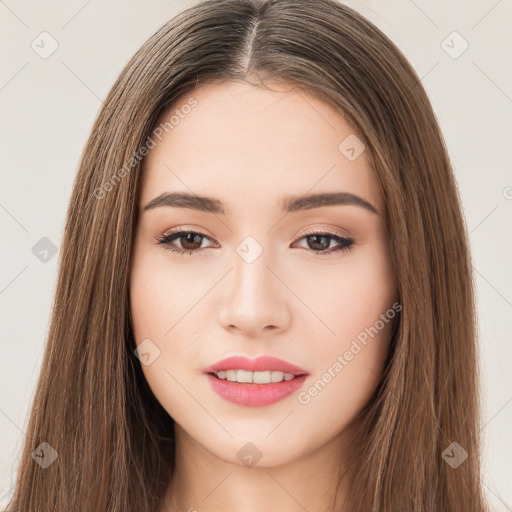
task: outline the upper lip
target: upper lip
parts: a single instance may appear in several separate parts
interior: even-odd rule
[[[298,376],[299,375],[308,374],[307,371],[281,359],[269,356],[261,356],[255,359],[250,359],[243,356],[232,356],[219,361],[211,365],[204,369],[204,373],[211,373],[226,370],[235,370],[240,369],[254,372],[257,371],[280,371]]]

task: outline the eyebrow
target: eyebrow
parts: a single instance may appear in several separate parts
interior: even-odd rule
[[[337,192],[335,193],[321,193],[304,196],[286,196],[281,200],[280,204],[283,211],[289,213],[327,206],[344,205],[353,205],[361,207],[375,214],[379,214],[378,210],[370,203],[361,197],[351,193],[345,192]],[[168,207],[185,208],[223,215],[229,214],[220,200],[211,197],[196,195],[180,192],[164,192],[152,200],[144,207],[144,211],[150,210],[159,207]]]

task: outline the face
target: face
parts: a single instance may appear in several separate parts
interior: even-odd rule
[[[395,303],[396,289],[391,266],[383,200],[367,154],[353,129],[337,111],[313,97],[283,84],[269,90],[239,83],[200,86],[162,115],[152,136],[151,148],[144,162],[138,224],[133,248],[130,284],[132,325],[143,372],[156,398],[175,421],[179,443],[186,440],[227,462],[246,465],[247,455],[258,458],[259,467],[287,463],[342,438],[353,420],[371,398],[381,374],[388,349],[392,323],[399,306]],[[223,377],[257,381],[262,383],[232,382],[207,373],[219,362],[235,355],[252,360],[228,362]],[[249,365],[262,355],[282,361],[263,360]],[[285,380],[264,384],[265,379]]]

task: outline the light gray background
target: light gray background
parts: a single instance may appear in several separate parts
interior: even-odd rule
[[[0,376],[0,506],[4,506],[12,491],[17,464],[46,338],[57,272],[58,254],[43,263],[31,249],[44,236],[60,247],[65,215],[80,154],[102,100],[127,61],[146,39],[167,20],[194,1],[74,0],[68,2],[0,0],[0,52],[3,63],[0,76],[1,128],[1,169],[0,222],[2,240],[0,286],[1,329]],[[510,321],[512,304],[511,277],[511,210],[512,206],[511,147],[512,70],[510,65],[512,4],[510,0],[428,2],[424,0],[369,0],[346,2],[379,26],[402,50],[418,72],[434,106],[456,171],[472,245],[479,312],[482,377],[485,488],[495,511],[512,511],[511,457],[512,406]],[[40,42],[44,30],[58,42],[58,49],[45,60],[31,48],[32,41],[48,49],[50,39]],[[455,30],[470,44],[467,50],[455,59],[447,53],[445,45],[453,46],[452,53],[462,48],[463,41],[449,36]]]

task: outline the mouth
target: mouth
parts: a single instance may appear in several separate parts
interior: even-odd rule
[[[212,389],[222,398],[237,405],[259,407],[273,404],[287,397],[299,389],[309,375],[308,372],[286,361],[268,356],[263,356],[253,360],[240,356],[234,356],[218,362],[203,370]]]

